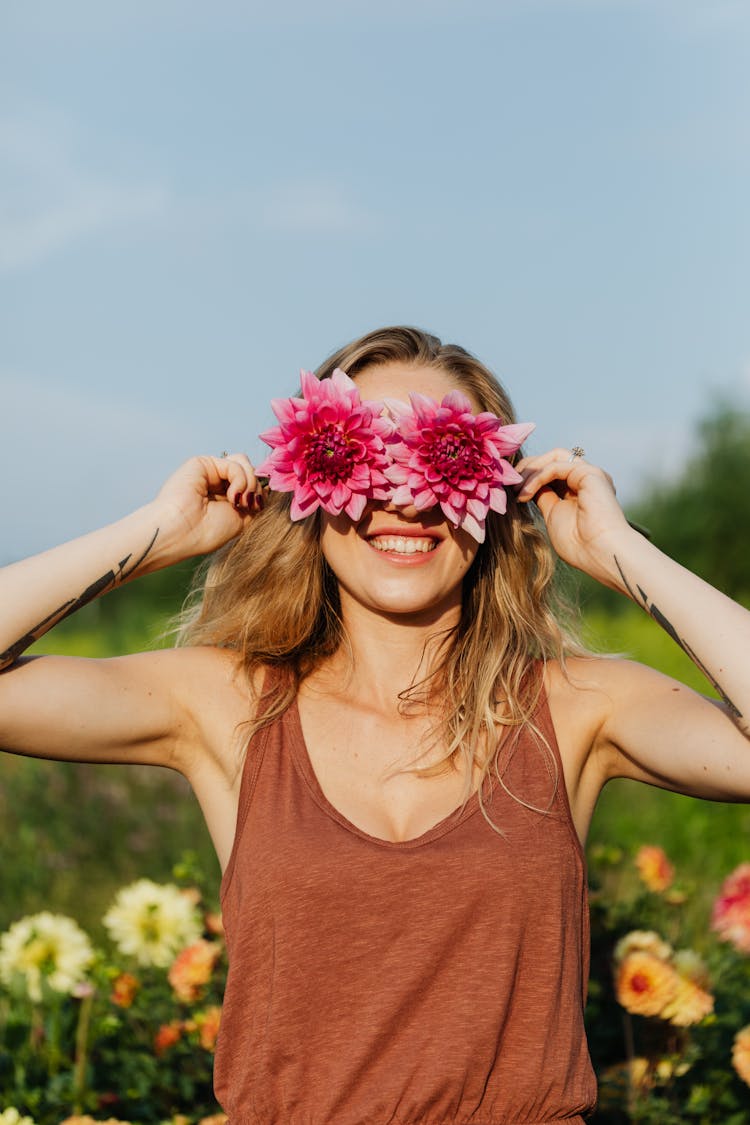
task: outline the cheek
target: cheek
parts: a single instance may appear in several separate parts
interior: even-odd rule
[[[357,534],[350,519],[344,515],[334,516],[323,512],[321,519],[320,539],[319,539],[321,551],[328,564],[335,573],[337,562],[341,557],[342,553]]]

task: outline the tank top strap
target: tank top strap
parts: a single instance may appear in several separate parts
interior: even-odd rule
[[[223,902],[235,868],[239,846],[271,733],[276,724],[270,722],[253,734],[245,748],[233,846],[229,861],[221,879],[220,900]],[[280,677],[279,670],[268,664],[264,671],[257,712],[257,718],[263,717],[272,704]]]
[[[535,711],[534,720],[555,762],[557,777],[552,805],[554,809],[568,825],[576,849],[585,863],[585,852],[574,823],[566,782],[562,758],[549,704],[548,694],[544,682],[544,663],[538,661],[538,673],[542,679],[539,700]]]

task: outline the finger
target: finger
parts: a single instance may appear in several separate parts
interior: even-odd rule
[[[263,486],[255,471],[254,467],[245,453],[233,453],[228,455],[225,460],[238,466],[242,469],[244,476],[244,484],[242,477],[237,476],[232,481],[227,491],[227,496],[235,506],[251,510],[259,510],[263,505]]]
[[[220,457],[210,457],[202,459],[205,465],[209,496],[215,498],[224,498],[236,508],[247,507],[247,502],[254,493],[257,481],[251,463],[245,458],[244,464],[238,455],[224,455]]]
[[[562,484],[574,491],[578,488],[583,477],[588,472],[599,470],[578,458],[573,460],[557,458],[549,460],[537,467],[527,467],[523,474],[524,480],[518,494],[518,499],[523,502],[532,499],[543,487],[555,484]]]
[[[534,496],[529,498],[534,500],[545,522],[547,524],[553,509],[557,504],[562,502],[562,497],[555,491],[553,487],[542,487]]]
[[[550,463],[556,461],[569,461],[571,457],[571,450],[563,447],[556,447],[541,454],[524,457],[515,464],[515,468],[523,474],[525,470],[529,472],[541,468]]]

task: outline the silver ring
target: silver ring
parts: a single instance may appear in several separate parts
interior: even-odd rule
[[[567,460],[572,463],[574,461],[578,458],[585,458],[585,451],[580,445],[572,447],[570,456]]]

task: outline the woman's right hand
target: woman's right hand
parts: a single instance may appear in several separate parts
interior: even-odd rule
[[[165,483],[158,494],[155,504],[173,516],[172,535],[175,552],[183,558],[210,553],[238,535],[244,527],[263,507],[263,487],[256,476],[253,466],[245,454],[233,454],[221,457],[197,456],[184,463]],[[163,526],[165,516],[160,517]]]

